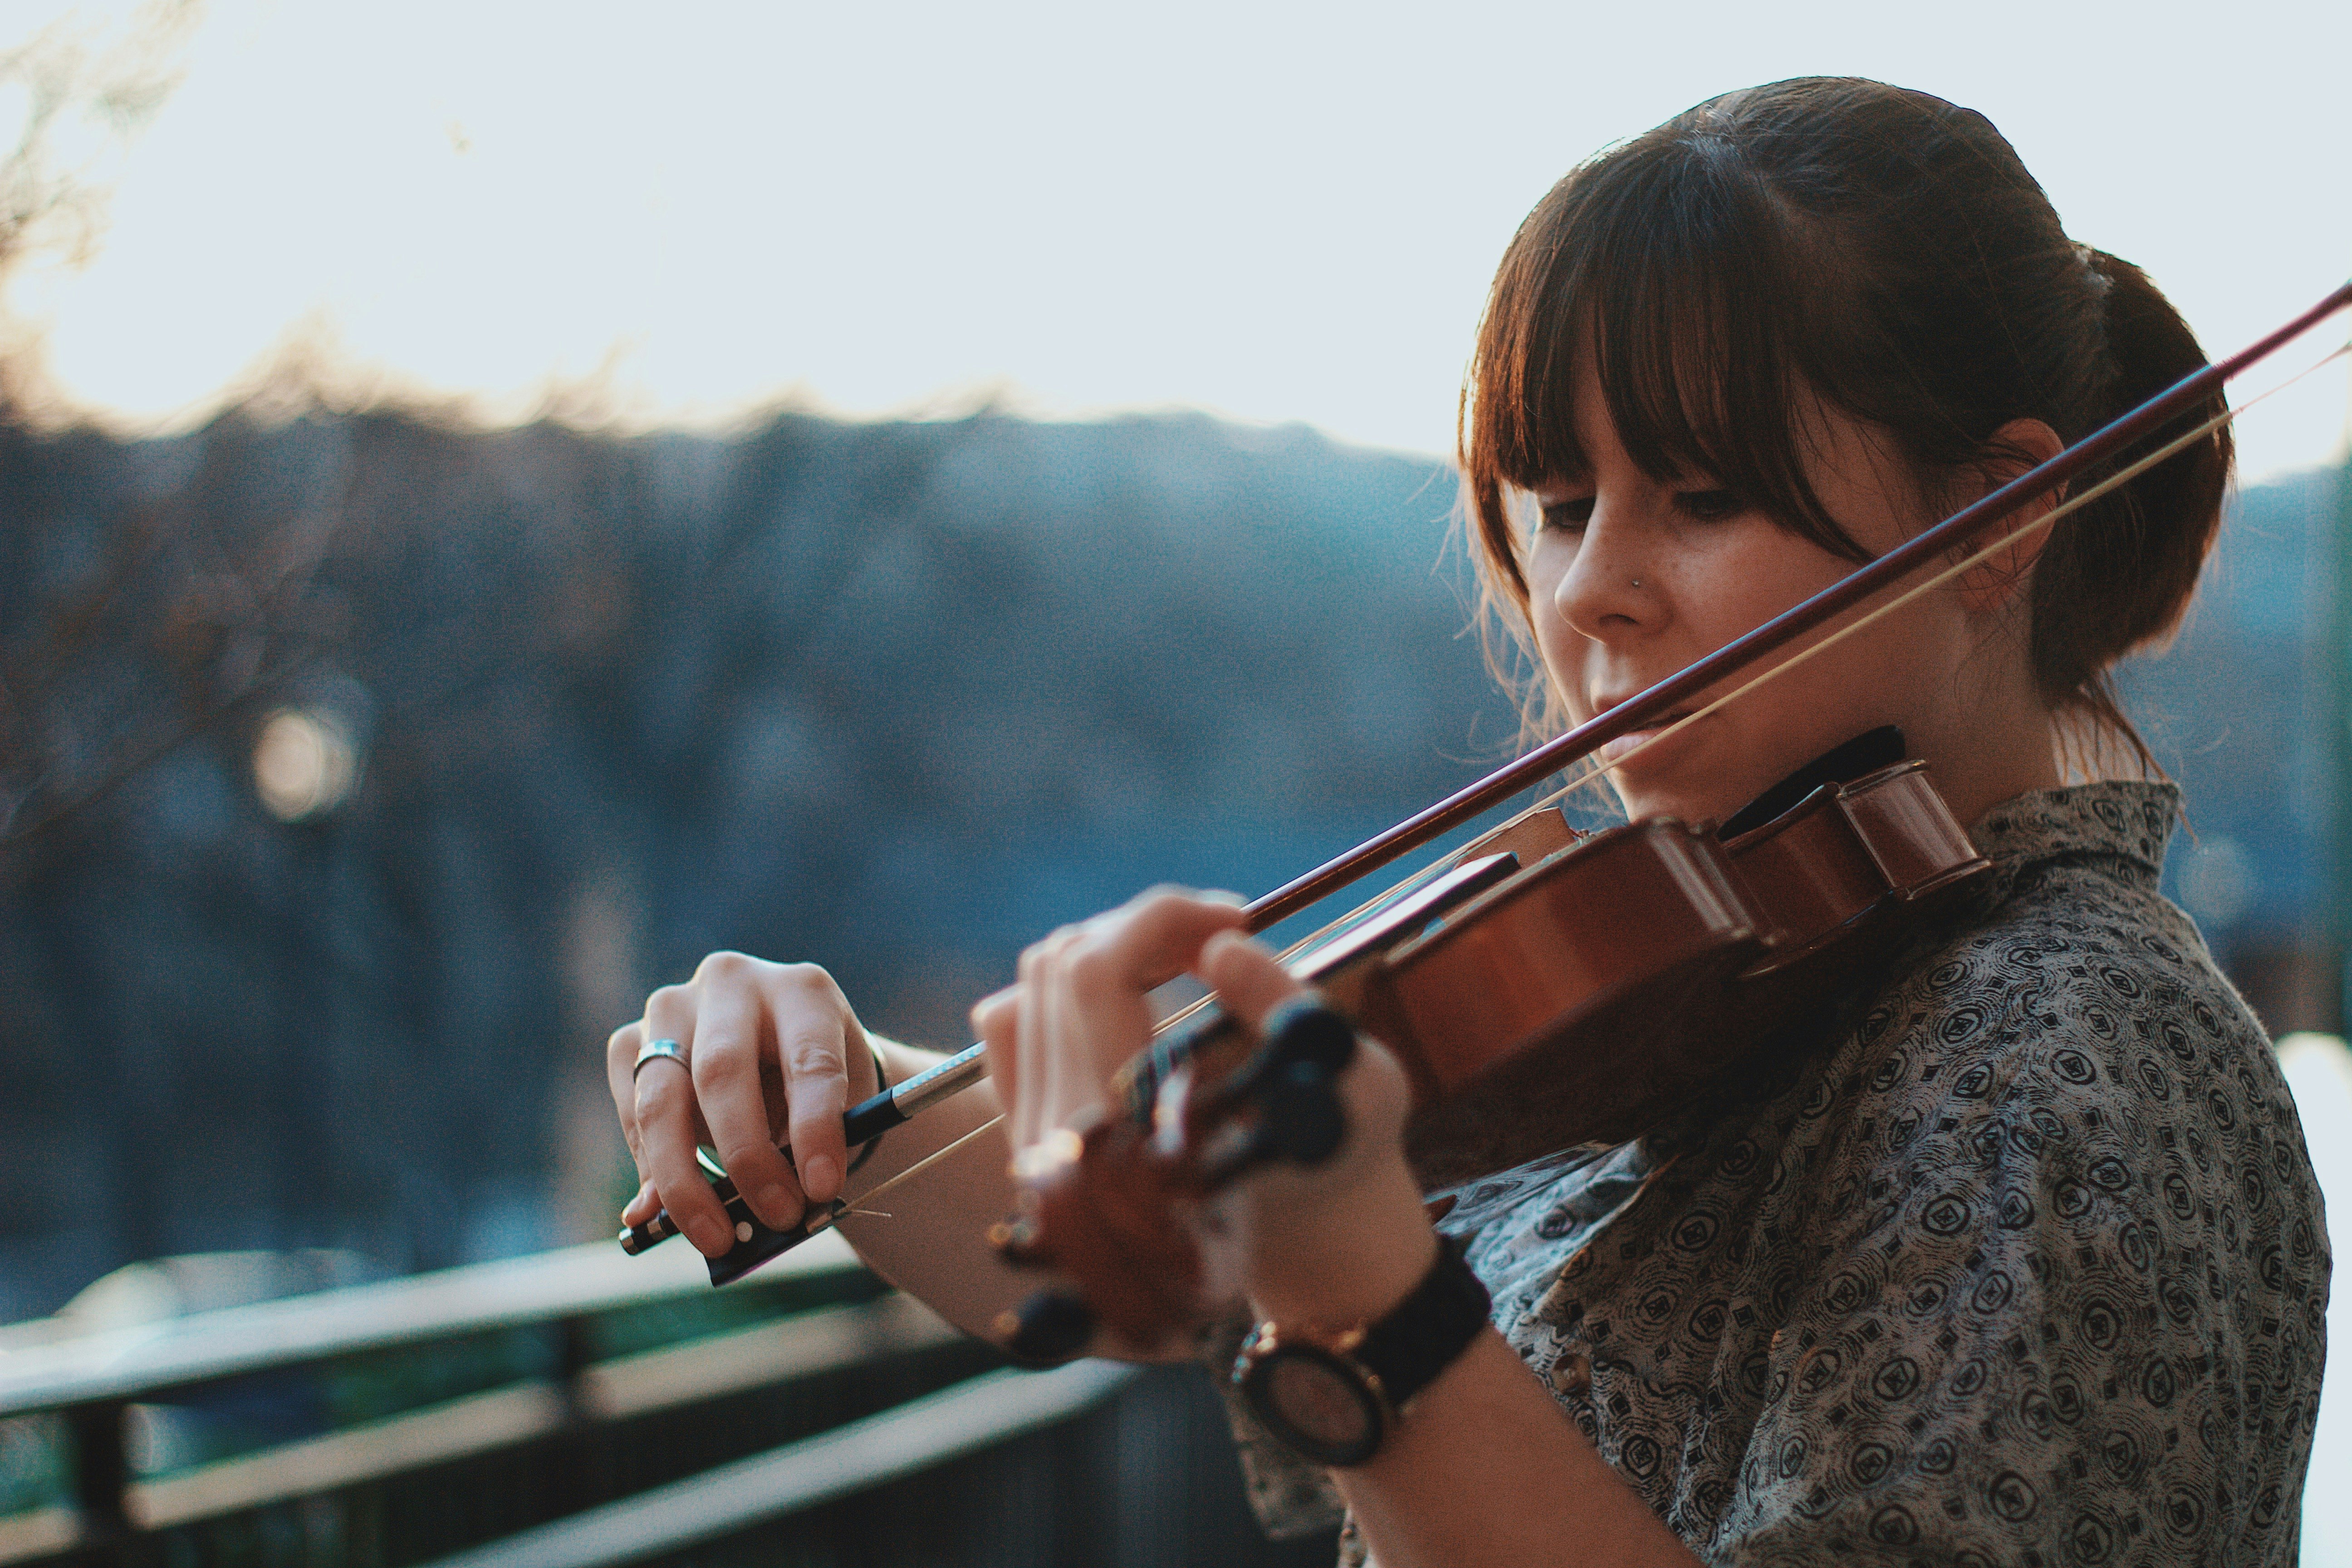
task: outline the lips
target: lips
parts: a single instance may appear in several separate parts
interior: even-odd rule
[[[1674,709],[1643,727],[1612,740],[1600,749],[1598,755],[1605,762],[1613,762],[1654,738],[1659,733],[1687,716],[1691,710],[1687,709]],[[1628,698],[1619,697],[1600,710],[1607,713]]]
[[[1606,715],[1640,694],[1639,689],[1596,700],[1592,713],[1595,718]],[[1687,716],[1692,710],[1687,707],[1678,707],[1645,723],[1644,729],[1659,729]]]

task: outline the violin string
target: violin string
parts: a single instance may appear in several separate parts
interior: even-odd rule
[[[1429,864],[1339,916],[1286,945],[1275,954],[1276,962],[1287,965],[1298,956],[1372,913],[1382,905],[1412,892],[1434,878],[1449,864],[1449,858],[1442,854]],[[1154,1086],[1179,1064],[1166,1042],[1180,1026],[1216,1002],[1213,993],[1194,998],[1155,1024],[1152,1042],[1144,1054],[1150,1064]]]
[[[2343,345],[2275,384],[2151,452],[2038,518],[2019,526],[1788,658],[1767,668],[1609,762],[1594,763],[1509,818],[1505,826],[1514,825],[1590,787],[1596,787],[1609,773],[1744,695],[1893,614],[2004,550],[2028,533],[2065,518],[2328,364],[2352,352],[2352,344]],[[1383,903],[1420,888],[1456,861],[1459,851],[1439,856],[1412,874],[1285,947],[1276,956],[1285,963],[1371,913]],[[1165,1020],[1162,1028],[1180,1023],[1213,1000],[1203,996]]]
[[[866,1209],[861,1206],[913,1177],[931,1165],[946,1158],[962,1146],[995,1127],[1005,1119],[1001,1112],[952,1142],[900,1172],[861,1193],[849,1201],[843,1216],[890,1218],[890,1215]]]
[[[1589,786],[1694,723],[1993,557],[2035,530],[2052,525],[2229,424],[2246,412],[2352,352],[2349,342],[2274,385],[2194,427],[2035,519],[2020,525],[1783,661],[1769,668],[1611,761],[1594,764],[1513,816],[1504,826],[1514,825]],[[1283,949],[1277,957],[1283,962],[1376,909],[1380,904],[1426,882],[1453,861],[1454,856],[1442,855],[1409,877]],[[842,1217],[894,1217],[862,1206],[941,1161],[1005,1120],[1002,1112],[848,1202]],[[1214,1001],[1203,995],[1162,1020],[1156,1032],[1170,1028]]]
[[[1286,945],[1277,955],[1278,961],[1286,963],[1337,932],[1349,928],[1376,912],[1383,905],[1412,893],[1442,873],[1450,864],[1453,857],[1442,853],[1433,860],[1311,932]]]
[[[1608,774],[1727,705],[1893,614],[2003,551],[2032,531],[2054,523],[2237,419],[2239,416],[2352,352],[2352,342],[2338,347],[2290,377],[2194,427],[2035,519],[2020,525],[1784,660],[1769,668],[1658,731],[1614,759],[1591,765],[1561,786],[1545,804],[1597,784]]]
[[[1466,847],[1442,852],[1423,867],[1315,931],[1289,944],[1277,954],[1277,959],[1284,962],[1372,913],[1384,903],[1392,902],[1414,891],[1461,862],[1469,851]],[[1478,837],[1488,839],[1533,817],[1572,792],[1577,785],[1572,784],[1537,799]],[[1206,1003],[1205,998],[1165,1022],[1172,1024]],[[1591,835],[1570,826],[1572,838],[1580,840]]]
[[[1442,852],[1419,868],[1320,927],[1286,946],[1276,956],[1283,963],[1376,912],[1381,907],[1410,895],[1462,861],[1467,852],[1466,848]],[[1569,792],[1564,789],[1528,805],[1480,837],[1490,837],[1527,820]],[[1161,1028],[1172,1026],[1214,999],[1203,996],[1163,1022]]]

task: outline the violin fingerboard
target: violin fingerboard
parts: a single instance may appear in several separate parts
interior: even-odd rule
[[[1230,1020],[1217,1006],[1204,1005],[1160,1033],[1143,1053],[1122,1068],[1114,1084],[1125,1113],[1141,1126],[1150,1124],[1161,1088],[1175,1071],[1188,1063],[1197,1049],[1233,1026]]]

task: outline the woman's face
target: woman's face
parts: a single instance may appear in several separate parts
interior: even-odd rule
[[[1639,693],[1846,575],[1854,564],[1788,531],[1701,474],[1658,481],[1641,472],[1622,449],[1589,363],[1580,371],[1576,431],[1593,471],[1560,476],[1536,492],[1542,511],[1525,557],[1534,628],[1548,673],[1577,723]],[[1958,589],[1943,588],[1809,660],[1617,769],[1612,777],[1630,816],[1720,821],[1774,783],[1834,746],[1880,724],[1895,723],[1930,765],[1967,738],[1955,731],[1984,682],[1970,678],[1988,629]],[[1808,476],[1829,514],[1874,557],[1934,521],[1906,467],[1865,426],[1826,411],[1819,416]],[[1664,724],[1612,742],[1603,758],[1621,757]],[[1745,676],[1705,694],[1709,700]]]

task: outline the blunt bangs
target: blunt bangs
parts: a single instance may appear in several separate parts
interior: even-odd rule
[[[1725,93],[1586,162],[1553,187],[1518,229],[1498,268],[1464,388],[1458,428],[1465,532],[1480,576],[1479,631],[1494,669],[1519,695],[1529,737],[1549,731],[1561,716],[1535,652],[1526,574],[1523,492],[1590,473],[1574,426],[1577,378],[1587,367],[1627,456],[1654,480],[1720,485],[1797,535],[1856,563],[1867,556],[1825,510],[1806,476],[1824,412],[1842,412],[1883,437],[1927,504],[1958,496],[1976,465],[2021,458],[1995,441],[2006,422],[2038,419],[2069,442],[2207,363],[2188,324],[2139,268],[2068,238],[2044,193],[1988,119],[1928,94],[1856,78],[1801,78]],[[2048,539],[2031,568],[2032,667],[2046,700],[2085,734],[2119,742],[2161,777],[2111,688],[2113,664],[2177,628],[2215,534],[2234,448],[2224,428],[2094,501]]]
[[[1820,292],[1802,224],[1712,137],[1672,125],[1603,155],[1562,181],[1522,226],[1500,269],[1465,396],[1462,440],[1465,475],[1484,550],[1525,604],[1526,584],[1503,488],[1528,490],[1591,470],[1574,426],[1578,365],[1589,356],[1607,413],[1629,458],[1654,480],[1702,479],[1733,491],[1796,533],[1858,563],[1867,556],[1826,512],[1805,475],[1806,408],[1815,394],[1833,395],[1801,360],[1800,346],[1812,341],[1807,302]]]

